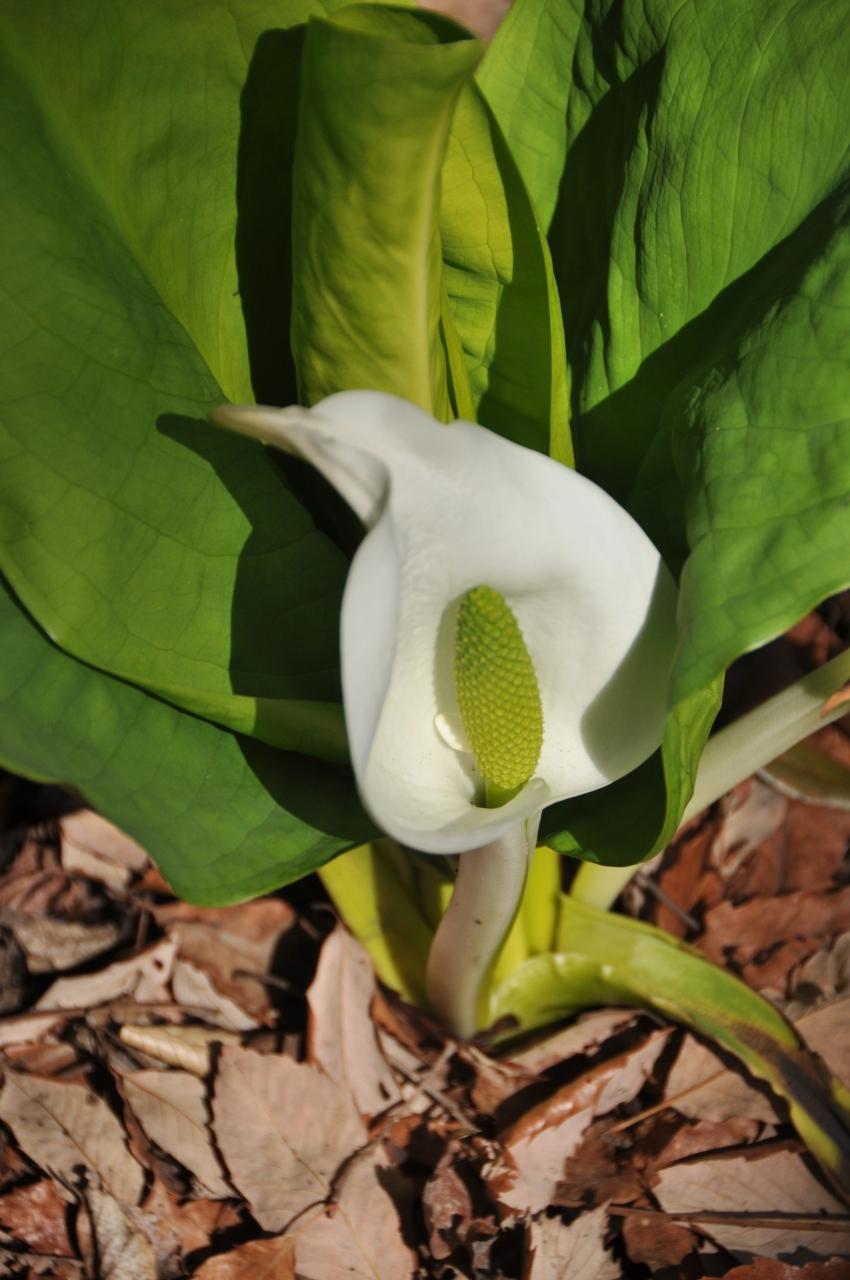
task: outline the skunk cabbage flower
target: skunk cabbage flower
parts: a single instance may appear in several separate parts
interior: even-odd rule
[[[313,408],[222,407],[212,420],[310,461],[346,500],[368,530],[351,564],[341,610],[341,651],[343,699],[353,769],[363,802],[383,832],[421,851],[449,854],[481,849],[524,830],[526,843],[543,806],[603,786],[638,766],[660,743],[674,633],[675,590],[670,575],[642,529],[603,491],[571,469],[466,421],[443,425],[409,402],[375,391],[347,391],[325,398]]]

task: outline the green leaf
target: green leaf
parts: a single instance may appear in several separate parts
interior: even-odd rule
[[[223,905],[255,896],[302,877],[348,846],[372,834],[347,773],[298,755],[290,755],[223,730],[67,656],[51,643],[11,597],[0,580],[0,629],[3,657],[0,674],[0,760],[5,766],[35,778],[70,784],[147,848],[179,896],[206,905]]]
[[[458,100],[442,173],[442,199],[439,219],[446,289],[452,316],[464,353],[476,419],[499,434],[573,465],[573,453],[569,427],[568,382],[562,322],[550,255],[539,219],[497,123],[474,84],[466,87]]]
[[[339,758],[346,753],[339,704],[337,618],[347,561],[312,522],[273,459],[253,443],[225,436],[204,424],[208,409],[225,398],[250,398],[250,375],[233,244],[240,90],[258,31],[281,16],[275,4],[256,4],[236,19],[224,2],[198,7],[189,4],[99,5],[84,2],[49,12],[38,6],[6,5],[1,16],[6,62],[2,91],[4,170],[0,381],[2,385],[0,541],[3,570],[27,609],[65,651],[200,715],[277,744]],[[293,2],[285,10],[289,22],[306,16],[312,5]],[[253,190],[249,164],[242,172],[242,193]],[[258,197],[238,211],[250,223]]]
[[[845,123],[850,107],[846,13],[839,0],[819,0],[803,9],[788,0],[759,0],[743,9],[731,0],[629,0],[586,7],[572,62],[566,165],[550,239],[563,306],[572,383],[573,427],[579,467],[631,509],[681,575],[678,651],[671,681],[664,759],[668,799],[662,800],[658,763],[645,766],[643,780],[654,774],[655,799],[644,792],[638,802],[628,858],[626,821],[612,814],[625,792],[634,797],[631,780],[560,811],[554,821],[557,844],[604,862],[637,861],[668,838],[685,801],[723,673],[736,657],[779,634],[820,601],[850,583],[850,360],[850,214]]]
[[[581,6],[573,0],[514,0],[491,42],[475,79],[500,127],[544,230],[548,230],[555,210],[567,150],[567,102],[571,81],[572,59],[581,20]]]
[[[680,610],[682,643],[675,676],[678,696],[689,696],[742,652],[771,639],[828,596],[850,584],[850,359],[850,193],[837,193],[822,202],[805,222],[760,264],[759,279],[741,286],[736,329],[717,344],[676,399],[674,449],[676,465],[687,481],[687,532],[692,551],[683,571]]]
[[[389,847],[390,842],[378,840],[352,849],[327,864],[321,871],[321,879],[346,925],[367,950],[380,980],[411,1002],[422,1004],[426,1001],[426,967],[432,932],[419,907],[410,886],[401,876],[410,869],[410,860],[406,851],[401,851],[401,873]]]
[[[400,394],[444,418],[471,416],[503,435],[571,462],[563,332],[548,247],[515,163],[495,121],[471,79],[482,47],[436,16],[354,5],[330,21],[311,22],[305,44],[294,182],[294,236],[295,252],[293,341],[302,401],[310,403],[342,387],[366,386]]]
[[[398,394],[446,420],[452,417],[441,323],[443,303],[442,262],[438,222],[441,171],[457,97],[481,58],[482,47],[453,24],[435,15],[357,5],[343,10],[334,21],[314,20],[308,26],[302,62],[302,90],[293,181],[293,247],[294,261],[292,341],[302,403],[313,404],[323,396],[342,389],[366,388]]]
[[[513,1032],[549,1023],[554,1015],[601,1003],[641,1004],[686,1025],[731,1053],[787,1103],[796,1130],[828,1174],[846,1192],[850,1186],[850,1109],[847,1091],[805,1047],[790,1023],[771,1004],[730,973],[710,963],[694,949],[648,924],[603,912],[563,896],[554,953],[533,958],[495,992],[491,1002],[492,1019],[516,1018]]]

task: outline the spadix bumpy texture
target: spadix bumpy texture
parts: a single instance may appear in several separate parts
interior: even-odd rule
[[[455,685],[461,720],[476,767],[483,780],[503,792],[515,792],[530,779],[539,759],[544,732],[540,693],[532,661],[516,619],[502,594],[483,584],[466,593],[459,604],[455,638]]]
[[[349,569],[340,620],[343,696],[353,769],[365,805],[384,832],[413,847],[436,853],[456,853],[485,846],[553,801],[599,788],[639,765],[661,741],[674,636],[675,591],[670,575],[641,529],[604,491],[570,469],[468,422],[442,424],[407,402],[380,392],[348,391],[331,396],[311,408],[226,407],[216,411],[213,420],[307,459],[341,493],[368,528]],[[504,632],[490,674],[457,677],[457,633],[465,596],[489,588]],[[482,773],[514,758],[520,775],[535,752],[531,690],[537,685],[542,740],[517,794],[497,808],[483,807]],[[517,672],[516,696],[525,708],[515,743],[496,743],[499,668]],[[480,592],[475,617],[467,615],[469,653],[500,629],[484,622]]]

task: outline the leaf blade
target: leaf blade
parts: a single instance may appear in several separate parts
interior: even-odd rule
[[[331,392],[360,387],[402,395],[443,419],[451,418],[444,353],[440,333],[442,298],[440,246],[437,225],[440,173],[456,98],[481,57],[481,45],[452,24],[435,16],[354,6],[334,20],[314,20],[308,27],[302,64],[302,98],[294,167],[293,241],[296,270],[293,281],[293,344],[301,402],[310,405]]]
[[[210,172],[211,146],[219,168],[237,148],[238,78],[246,57],[231,21],[218,9],[211,25],[207,94],[216,104],[216,137],[177,56],[193,27],[190,17],[179,20],[174,45],[159,66],[162,26],[152,5],[135,32],[131,10],[118,8],[88,44],[85,5],[57,32],[30,9],[3,33],[10,70],[3,83],[4,143],[10,181],[4,191],[2,363],[5,399],[0,444],[4,465],[0,512],[3,570],[35,617],[68,652],[194,712],[277,744],[343,752],[334,617],[342,590],[346,561],[314,524],[263,449],[220,436],[203,419],[227,391],[245,394],[248,362],[232,250],[234,195]],[[197,170],[184,201],[162,207],[173,159],[161,141],[170,110],[180,115],[180,144],[195,148]],[[107,56],[113,40],[125,48],[132,33],[138,62],[127,68]],[[181,243],[195,276],[172,270]],[[91,101],[77,91],[90,72]],[[226,315],[217,304],[228,280]],[[268,628],[251,624],[252,612],[267,619]],[[103,128],[112,127],[111,147],[104,144]]]
[[[5,590],[0,591],[0,631],[5,661],[0,666],[0,758],[7,767],[37,779],[71,783],[147,848],[179,895],[207,905],[224,905],[266,892],[313,869],[353,841],[348,836],[328,834],[324,827],[355,830],[363,821],[351,782],[296,755],[288,755],[224,731],[70,658],[50,643]]]
[[[658,1],[647,24],[644,5],[604,6],[586,17],[578,33],[568,96],[566,165],[550,238],[562,300],[573,387],[573,426],[580,467],[630,509],[681,576],[678,650],[671,681],[662,775],[657,762],[610,791],[558,812],[551,837],[560,849],[624,866],[657,851],[672,835],[689,796],[725,669],[739,656],[781,633],[826,597],[849,585],[850,513],[839,495],[850,485],[847,346],[846,152],[839,125],[848,108],[843,24],[838,4],[819,0],[817,24],[804,23],[792,4],[754,4],[744,14],[725,0],[715,0],[707,7]],[[610,815],[620,804],[634,817],[633,838]]]

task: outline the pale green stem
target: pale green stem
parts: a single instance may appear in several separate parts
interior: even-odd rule
[[[850,679],[850,651],[849,649],[750,712],[742,716],[710,738],[705,746],[696,777],[693,795],[683,814],[682,825],[728,792],[732,788],[819,728],[847,713],[850,707],[846,701],[825,710],[826,701]],[[570,895],[580,902],[604,910],[610,907],[638,870],[640,864],[623,867],[605,867],[584,862],[577,872]]]
[[[427,973],[427,994],[431,1006],[453,1033],[466,1038],[487,1022],[488,977],[496,957],[517,913],[525,884],[530,855],[535,846],[540,814],[519,823],[498,840],[459,856],[457,877],[449,906],[438,927],[430,950]]]

